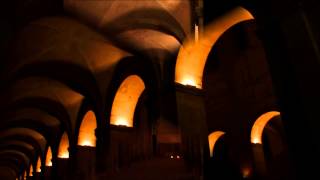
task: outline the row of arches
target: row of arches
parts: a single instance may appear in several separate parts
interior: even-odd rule
[[[145,85],[142,79],[137,75],[129,75],[121,84],[118,89],[115,97],[113,103],[111,113],[110,121],[110,125],[123,127],[128,128],[134,128],[134,115],[137,104],[141,95],[145,89]],[[79,146],[92,147],[96,147],[97,138],[96,140],[97,119],[95,113],[91,110],[87,111],[82,119],[79,131],[77,145]],[[60,138],[59,143],[57,157],[63,159],[68,159],[70,146],[68,134],[67,132],[64,132]],[[41,158],[39,157],[35,166],[31,163],[29,167],[24,171],[23,176],[21,174],[21,178],[32,177],[34,172],[41,173],[41,168],[42,164]],[[50,145],[46,151],[45,166],[49,167],[53,166],[52,159],[52,151]]]
[[[274,117],[279,116],[280,116],[280,112],[275,111],[271,111],[264,114],[257,118],[252,128],[250,138],[250,142],[253,144],[262,144],[262,139],[263,131],[265,127],[271,119],[272,120]],[[222,131],[215,131],[211,133],[210,133],[208,137],[209,148],[210,156],[213,157],[214,148],[216,143],[219,139],[221,137],[226,133]]]
[[[68,112],[64,114],[60,112],[56,114],[52,113],[55,117],[62,117],[58,124],[62,121],[59,127],[63,131],[61,137],[53,136],[60,140],[58,142],[57,152],[52,152],[49,145],[47,149],[46,158],[37,158],[37,165],[31,164],[24,168],[25,176],[32,176],[34,171],[39,173],[41,169],[39,165],[41,161],[45,162],[45,166],[53,166],[56,162],[52,161],[54,154],[61,159],[68,159],[74,150],[71,147],[77,146],[94,148],[103,144],[110,145],[105,141],[101,143],[106,134],[101,133],[101,125],[100,118],[107,119],[107,126],[103,127],[108,131],[114,127],[122,129],[133,129],[136,125],[135,120],[139,113],[143,116],[148,116],[143,112],[146,105],[139,104],[140,99],[150,84],[139,74],[130,71],[130,68],[124,69],[124,78],[113,79],[109,81],[111,89],[106,98],[101,92],[101,89],[106,89],[104,86],[100,89],[97,84],[104,84],[97,81],[95,76],[109,76],[105,72],[83,73],[88,71],[83,67],[84,62],[72,72],[79,72],[75,74],[68,74],[70,79],[65,79],[62,75],[50,71],[53,75],[49,76],[38,69],[45,69],[52,65],[59,67],[64,67],[66,72],[72,66],[53,62],[50,63],[37,63],[22,67],[23,71],[16,75],[22,77],[26,75],[31,77],[38,76],[48,76],[47,78],[56,81],[62,81],[62,83],[54,82],[58,90],[64,89],[68,89],[69,91],[59,96],[53,93],[54,100],[67,99],[73,99],[62,104],[68,108],[72,106],[88,99],[89,103],[94,105],[82,112],[80,119],[79,129],[74,127],[79,124],[70,121],[66,117],[75,115]],[[215,45],[219,38],[230,28],[241,22],[254,20],[253,15],[247,10],[241,7],[232,10],[209,25],[204,28],[204,32],[200,34],[198,38],[188,37],[179,50],[174,72],[175,73],[174,82],[183,88],[201,91],[203,88],[204,70],[211,50]],[[281,113],[273,111],[265,114],[257,119],[252,127],[250,141],[253,144],[262,144],[262,137],[263,131],[267,123],[274,117]],[[215,143],[228,132],[217,131],[212,133],[207,137],[209,146],[210,156],[214,156]],[[127,152],[128,147],[124,142],[128,136],[123,136],[117,145],[118,151],[115,156],[120,156],[125,153],[129,154],[136,151]],[[86,74],[80,77],[84,77],[83,82],[79,83],[77,79],[79,74]],[[142,112],[137,112],[137,106],[141,106]],[[110,113],[102,110],[106,106]],[[103,67],[112,66],[106,63]],[[95,87],[90,90],[86,86]],[[38,105],[37,108],[46,109]],[[47,144],[54,144],[52,140]],[[116,77],[119,71],[115,71]],[[204,124],[201,128],[206,129]],[[150,78],[152,82],[155,79]],[[103,99],[107,99],[105,103]],[[72,108],[68,111],[72,112]],[[190,113],[198,113],[193,111]],[[42,134],[47,134],[47,131]],[[91,47],[89,49],[96,49]],[[112,148],[116,147],[111,145]],[[191,94],[195,93],[191,91]]]
[[[273,127],[274,123],[281,122],[280,112],[276,111],[271,111],[261,115],[261,116],[256,119],[252,127],[250,135],[250,143],[251,145],[248,151],[250,151],[252,160],[249,160],[249,162],[241,163],[239,171],[243,179],[262,178],[273,179],[279,177],[290,177],[286,169],[287,167],[288,159],[284,158],[286,151],[285,138],[279,134],[283,127]],[[225,136],[233,132],[226,133],[223,131],[214,131],[208,135],[208,140],[210,159],[208,165],[213,170],[206,170],[210,173],[214,173],[212,177],[227,178],[225,177],[233,178],[237,177],[237,170],[233,170],[233,168],[237,169],[230,154],[235,153],[230,149],[230,136],[226,137]],[[282,167],[280,171],[276,168],[278,166]]]

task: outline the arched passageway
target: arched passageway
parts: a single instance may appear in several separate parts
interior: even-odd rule
[[[69,158],[69,141],[68,134],[65,132],[64,132],[61,137],[58,150],[58,158],[67,159]]]
[[[46,152],[45,166],[50,167],[52,166],[52,151],[50,146],[48,146],[47,153]]]
[[[275,178],[284,179],[291,179],[290,174],[290,162],[288,158],[288,155],[286,139],[284,135],[284,131],[281,117],[280,112],[276,111],[271,111],[263,114],[257,118],[252,127],[250,141],[252,144],[253,153],[255,170],[257,172],[257,176],[260,177],[275,179]]]
[[[134,125],[134,114],[136,107],[136,106],[141,95],[145,88],[145,85],[143,81],[139,76],[135,75],[130,75],[122,82],[115,96],[112,106],[110,121],[111,126],[112,125],[120,126],[133,127]]]
[[[91,110],[87,112],[83,118],[80,128],[78,138],[78,144],[79,146],[83,146],[96,147],[96,138],[95,131],[97,127],[97,122],[95,114],[92,110]]]

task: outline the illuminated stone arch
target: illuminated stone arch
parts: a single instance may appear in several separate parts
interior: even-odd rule
[[[216,132],[211,132],[213,133],[209,134],[208,138],[209,146],[210,157],[213,157],[213,154],[215,145],[219,138],[225,134],[225,132],[221,131],[214,131]]]
[[[97,127],[97,122],[95,114],[92,110],[89,110],[85,115],[82,120],[81,125],[79,130],[78,143],[79,146],[85,146],[96,147],[96,141],[95,130]]]
[[[252,128],[251,133],[250,139],[251,143],[256,144],[262,144],[262,137],[263,131],[268,122],[272,119],[277,116],[280,116],[280,112],[276,111],[270,111],[260,116],[255,122]]]
[[[233,26],[241,22],[254,19],[253,15],[245,9],[241,7],[237,7],[226,14],[217,19],[212,23],[205,27],[203,34],[200,34],[200,39],[195,41],[193,37],[189,37],[183,44],[180,49],[178,54],[175,71],[175,82],[184,85],[188,85],[193,86],[200,89],[202,88],[202,79],[205,65],[209,54],[212,48],[223,33]]]
[[[48,146],[47,153],[46,152],[45,166],[50,167],[52,166],[52,151],[50,146]]]
[[[133,122],[135,109],[139,99],[141,95],[145,89],[145,85],[142,79],[137,75],[130,75],[123,81],[117,91],[113,102],[111,111],[110,124],[113,125],[119,126],[133,127]]]
[[[33,175],[34,168],[32,164],[30,164],[29,169],[29,177],[32,177]]]
[[[68,136],[66,132],[64,132],[60,140],[58,151],[58,158],[67,159],[69,158],[69,140]]]
[[[42,165],[40,155],[37,160],[36,169],[34,170],[38,173],[42,172],[41,171],[41,163]]]

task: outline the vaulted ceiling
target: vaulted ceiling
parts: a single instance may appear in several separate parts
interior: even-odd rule
[[[76,130],[88,103],[95,113],[100,125],[106,120],[106,112],[111,111],[109,105],[119,84],[119,75],[125,61],[131,63],[133,68],[140,63],[146,70],[137,69],[132,72],[144,71],[145,76],[149,78],[161,78],[159,72],[163,71],[163,61],[169,57],[174,57],[186,35],[192,32],[191,15],[191,3],[185,0],[169,1],[158,0],[150,1],[115,0],[96,0],[91,1],[73,0],[58,1],[50,0],[42,0],[24,1],[16,0],[10,2],[3,12],[4,25],[3,34],[7,36],[1,44],[1,66],[0,111],[1,115],[0,126],[0,162],[9,162],[17,175],[22,174],[24,170],[37,161],[38,156],[45,157],[48,146],[53,147],[54,152],[56,152],[62,132],[67,132],[71,146],[76,143]],[[150,75],[149,71],[156,74]],[[1,163],[0,168],[5,166]],[[2,168],[1,172],[7,169]]]

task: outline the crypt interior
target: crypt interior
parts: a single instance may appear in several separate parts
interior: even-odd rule
[[[162,0],[13,0],[1,3],[0,85],[0,180],[105,180],[228,180],[236,179],[265,180],[318,179],[320,167],[319,115],[320,89],[320,6],[316,0]]]

